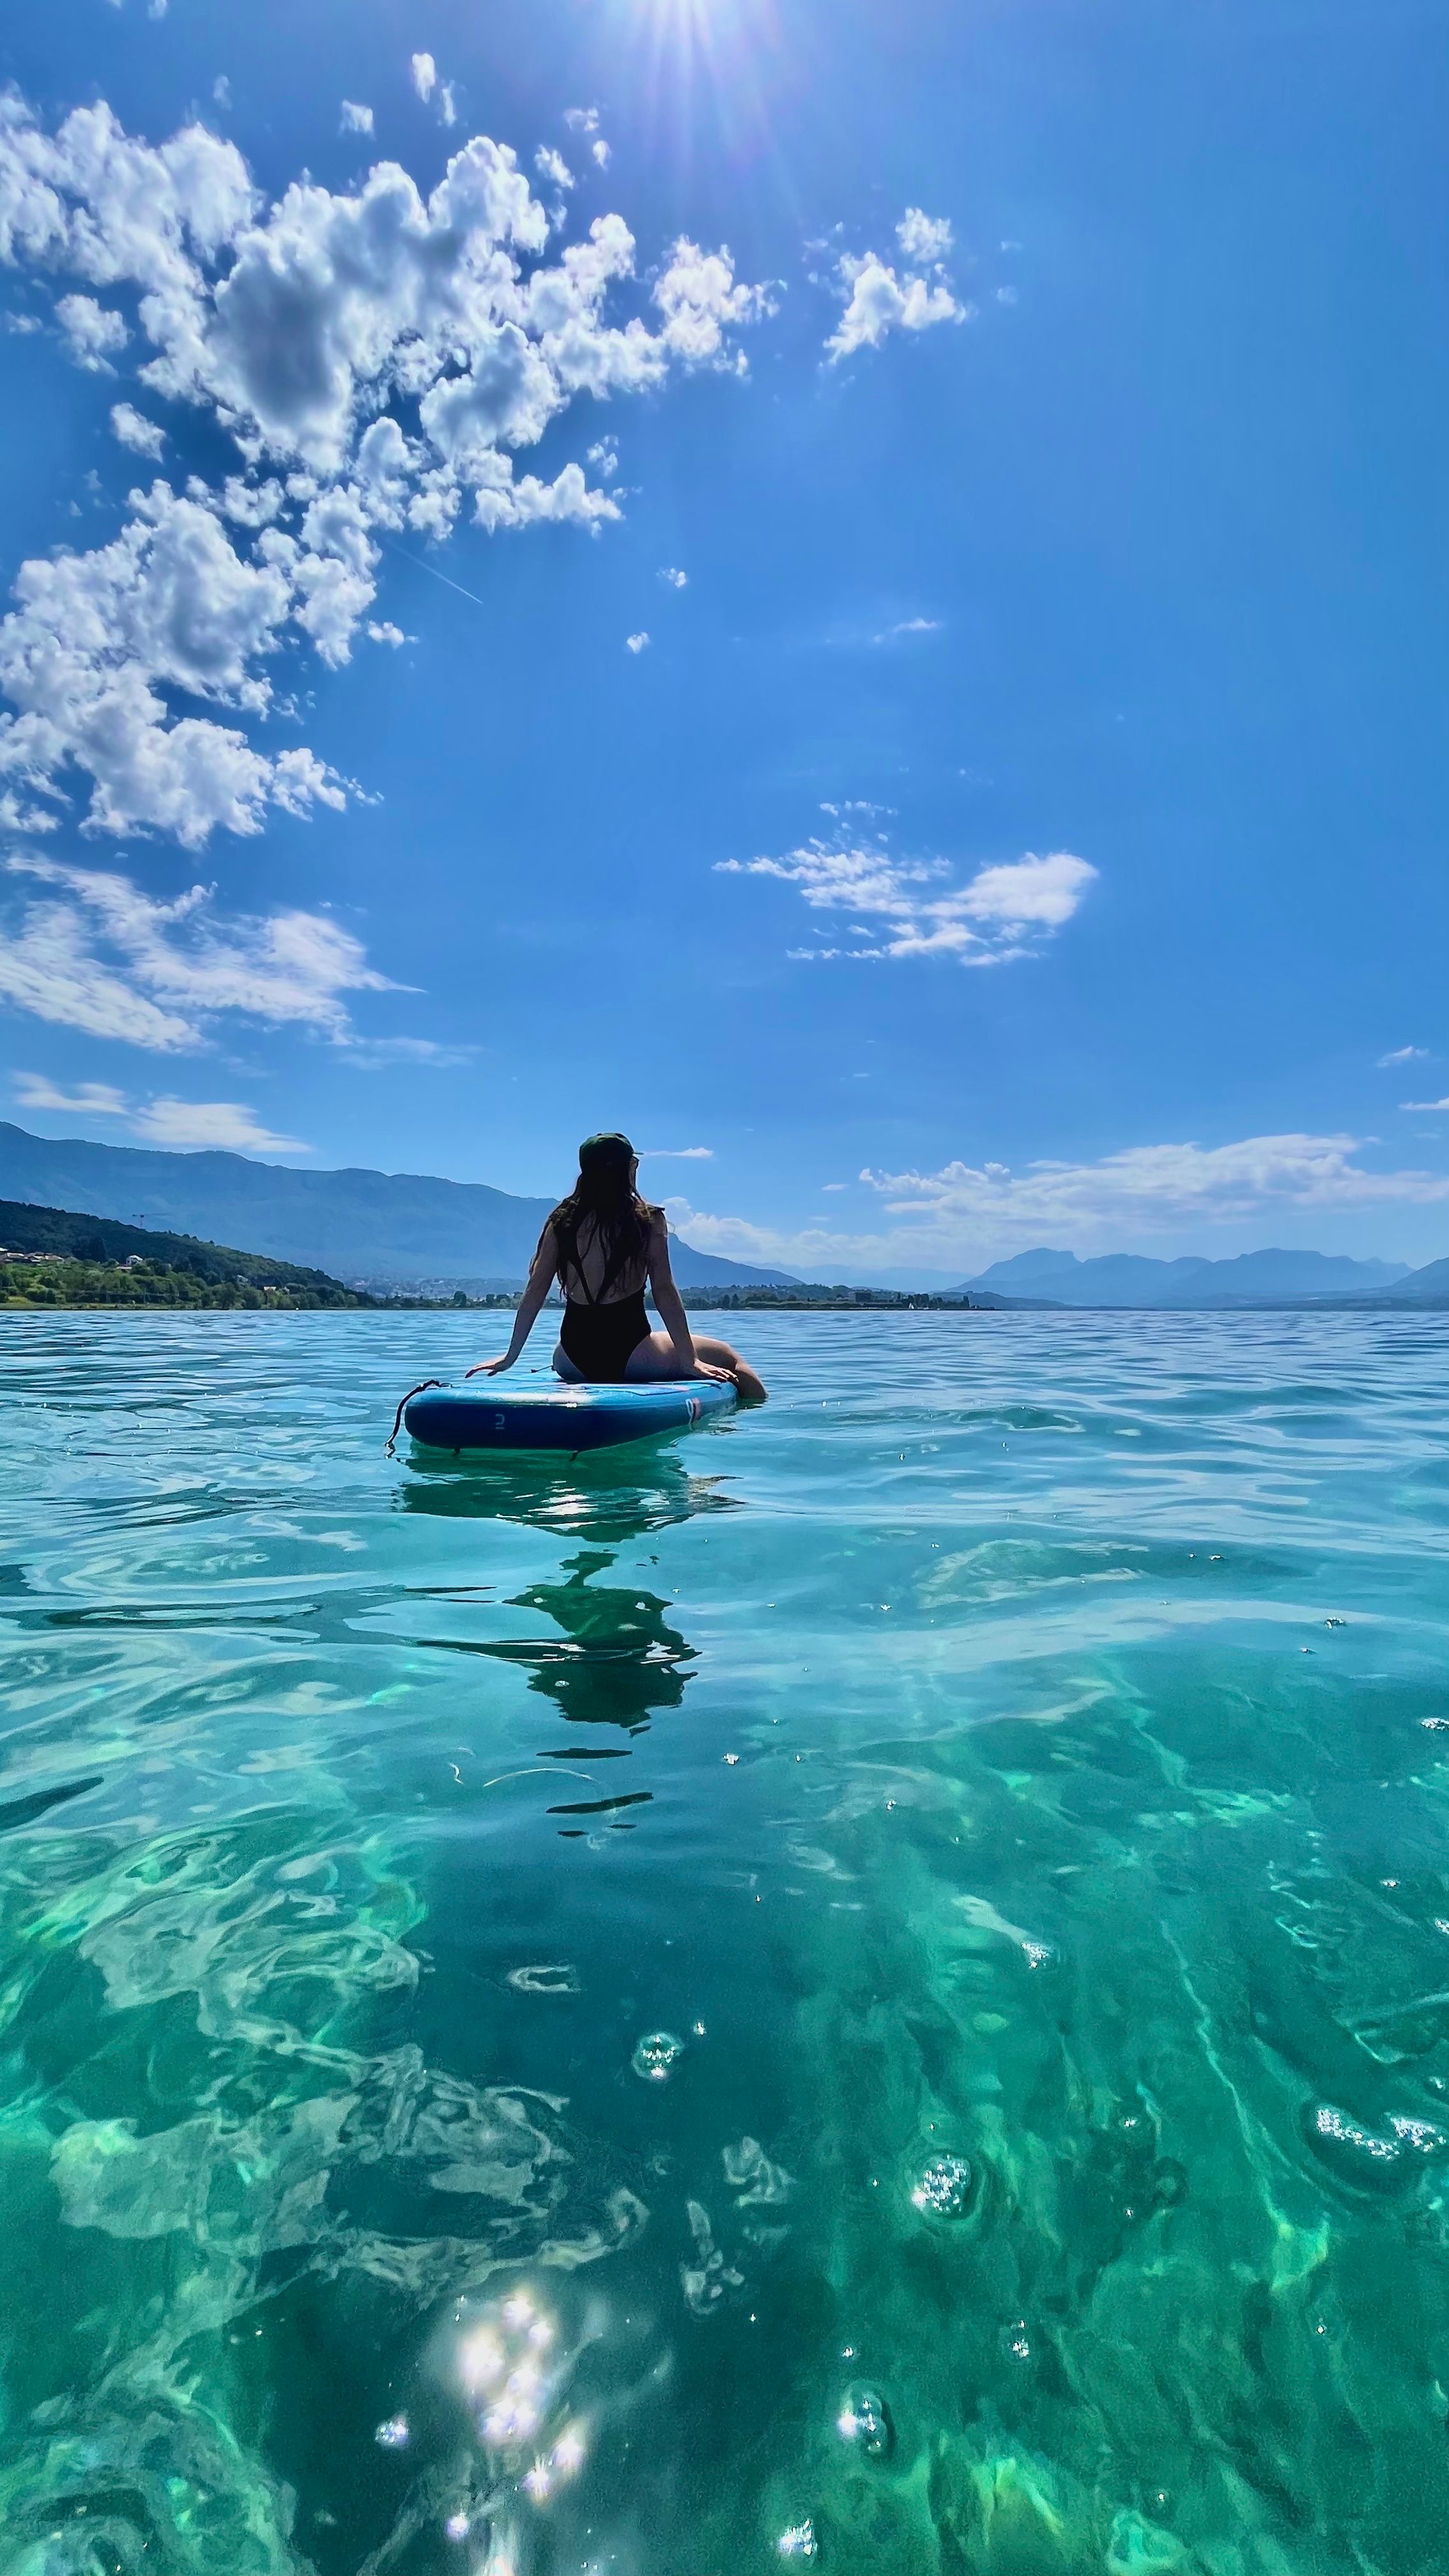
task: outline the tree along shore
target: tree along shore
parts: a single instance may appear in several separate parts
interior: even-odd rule
[[[60,1254],[0,1254],[0,1311],[129,1310],[214,1311],[475,1311],[516,1308],[521,1291],[501,1291],[472,1297],[461,1289],[440,1297],[370,1294],[321,1277],[275,1281],[245,1276],[217,1277],[190,1265],[130,1255],[125,1261],[91,1261]],[[690,1311],[962,1311],[972,1300],[841,1287],[784,1291],[697,1290],[683,1293]]]

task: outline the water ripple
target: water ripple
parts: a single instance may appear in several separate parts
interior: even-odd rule
[[[1264,1315],[754,1317],[771,1407],[643,1451],[579,1462],[386,1460],[397,1391],[477,1355],[471,1317],[14,1316],[0,1339],[11,1473],[0,1518],[0,2184],[9,2292],[0,2431],[0,2576],[417,2576],[445,2567],[700,2576],[817,2555],[838,2576],[1428,2576],[1449,2526],[1449,1658],[1449,1379],[1439,1318]]]

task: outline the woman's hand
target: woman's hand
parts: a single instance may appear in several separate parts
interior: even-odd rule
[[[512,1365],[513,1354],[506,1354],[487,1363],[476,1364],[465,1372],[466,1377],[481,1373],[492,1375],[502,1372]]]
[[[725,1367],[696,1358],[694,1366],[690,1374],[694,1377],[732,1384],[736,1383],[733,1373]]]

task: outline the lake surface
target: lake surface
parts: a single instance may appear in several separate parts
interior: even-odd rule
[[[574,1467],[384,1457],[396,1396],[495,1347],[487,1317],[6,1318],[0,1888],[0,2568],[6,2576],[431,2576],[744,2576],[799,2556],[838,2576],[1443,2576],[1449,2553],[1449,1373],[1443,1318],[841,1315],[736,1319],[776,1398],[763,1413]]]

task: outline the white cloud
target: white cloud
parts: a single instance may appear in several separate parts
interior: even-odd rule
[[[683,235],[674,243],[669,263],[654,285],[653,300],[665,318],[661,338],[669,353],[690,365],[729,365],[744,374],[747,364],[743,351],[728,353],[727,333],[755,322],[775,310],[768,287],[736,283],[731,252],[723,245],[716,253],[705,253]]]
[[[1177,1237],[1183,1228],[1239,1227],[1306,1213],[1318,1217],[1449,1200],[1449,1177],[1420,1170],[1371,1171],[1359,1161],[1365,1141],[1349,1135],[1287,1135],[1250,1138],[1211,1149],[1187,1143],[1131,1148],[1094,1162],[1036,1161],[1015,1173],[1001,1163],[951,1163],[935,1174],[862,1172],[889,1222],[877,1230],[847,1233],[818,1227],[783,1230],[698,1210],[681,1199],[667,1202],[671,1221],[701,1250],[784,1266],[814,1277],[837,1278],[894,1261],[929,1262],[968,1277],[1000,1254],[1046,1241],[1090,1251]]]
[[[607,169],[611,160],[611,149],[607,141],[597,137],[590,146],[591,157],[601,170]]]
[[[311,1147],[263,1127],[249,1108],[232,1102],[189,1102],[165,1095],[136,1103],[113,1085],[80,1082],[69,1094],[42,1076],[18,1072],[15,1078],[17,1102],[22,1108],[51,1115],[120,1118],[140,1142],[166,1148],[298,1153],[311,1151]]]
[[[224,109],[230,109],[233,104],[229,78],[223,73],[217,77],[213,83],[212,96],[215,103]]]
[[[1416,1061],[1428,1060],[1431,1051],[1423,1046],[1407,1045],[1382,1055],[1377,1061],[1377,1069],[1390,1069]]]
[[[0,831],[24,834],[47,834],[59,829],[59,817],[45,808],[26,805],[14,790],[0,790]]]
[[[563,122],[572,131],[585,135],[596,133],[600,122],[598,107],[579,108],[573,107],[563,111]]]
[[[953,245],[952,227],[947,219],[932,219],[919,208],[908,208],[896,228],[896,236],[902,255],[915,267],[925,267],[942,261]]]
[[[1434,1114],[1449,1111],[1449,1095],[1434,1101],[1405,1102],[1400,1104],[1402,1110],[1415,1113]]]
[[[479,1049],[471,1043],[451,1043],[406,1036],[360,1040],[349,1047],[346,1060],[350,1068],[364,1071],[379,1070],[395,1064],[408,1064],[440,1069],[458,1068],[475,1060]]]
[[[918,332],[940,323],[965,320],[968,309],[957,301],[947,282],[933,284],[920,275],[907,275],[903,280],[873,252],[860,259],[845,254],[839,264],[839,274],[851,293],[838,328],[825,344],[831,359],[837,362],[863,346],[877,347],[892,329]]]
[[[631,634],[626,638],[626,650],[633,655],[640,655],[649,645],[651,640],[647,631],[642,630]]]
[[[221,1150],[237,1152],[297,1154],[313,1151],[309,1145],[265,1128],[247,1106],[228,1102],[190,1102],[162,1096],[134,1110],[130,1119],[131,1132],[144,1143],[173,1150]]]
[[[770,878],[797,886],[806,904],[816,910],[849,914],[851,933],[867,944],[789,951],[801,958],[879,960],[947,954],[972,967],[997,964],[1028,954],[1041,938],[1070,920],[1098,875],[1092,864],[1064,851],[983,868],[964,886],[949,885],[949,867],[943,860],[903,861],[892,856],[883,835],[870,840],[813,840],[782,858],[716,862],[717,872]]]
[[[211,913],[208,889],[197,886],[171,903],[154,900],[124,876],[80,869],[34,855],[9,859],[5,872],[18,886],[27,881],[46,890],[21,905],[0,950],[0,1000],[48,1022],[160,1052],[184,1052],[203,1045],[211,1023],[223,1014],[300,1028],[346,1046],[354,1036],[343,996],[353,991],[390,989],[387,979],[370,968],[359,942],[326,917],[298,911],[220,920]]]
[[[562,189],[571,190],[577,184],[574,174],[559,152],[550,146],[541,146],[534,155],[534,165],[540,176]]]
[[[314,613],[305,583],[316,557],[275,564],[238,555],[213,511],[158,482],[149,495],[132,495],[137,515],[110,546],[24,563],[15,586],[19,606],[0,622],[0,687],[19,712],[0,721],[0,772],[41,793],[54,793],[72,768],[91,781],[88,827],[111,833],[157,828],[194,847],[219,823],[241,834],[257,830],[268,804],[300,813],[316,802],[343,804],[343,785],[305,749],[264,756],[236,728],[191,715],[171,720],[163,690],[177,690],[251,713],[264,712],[272,692],[258,663],[276,647],[282,622]]]
[[[942,621],[921,616],[899,621],[874,636],[871,641],[877,645],[885,644],[905,635],[916,635],[941,632]]]
[[[703,1160],[714,1158],[714,1149],[701,1146],[679,1149],[640,1149],[640,1159]]]
[[[1086,1165],[1040,1159],[1016,1174],[1000,1163],[975,1168],[956,1161],[931,1174],[862,1172],[861,1178],[883,1196],[890,1214],[975,1225],[1033,1235],[1048,1227],[1096,1231],[1142,1225],[1159,1229],[1193,1221],[1237,1224],[1272,1210],[1338,1211],[1389,1203],[1429,1204],[1449,1197],[1449,1178],[1420,1171],[1374,1172],[1355,1162],[1366,1141],[1347,1134],[1320,1136],[1290,1133],[1206,1148],[1190,1143],[1131,1148]]]
[[[87,294],[73,293],[58,300],[55,313],[65,334],[71,356],[86,371],[110,373],[109,359],[127,344],[129,336],[123,317]]]
[[[114,1086],[98,1083],[80,1083],[68,1094],[44,1076],[17,1070],[14,1079],[16,1101],[21,1108],[50,1114],[84,1116],[100,1115],[124,1117],[127,1113],[126,1095]]]
[[[89,783],[89,829],[162,831],[199,846],[215,827],[255,831],[268,808],[345,803],[345,787],[309,749],[264,754],[240,727],[172,708],[174,690],[261,718],[274,695],[265,665],[305,641],[336,667],[376,601],[380,529],[444,539],[467,501],[478,524],[499,532],[554,521],[596,530],[620,505],[571,462],[548,479],[515,470],[514,452],[534,444],[576,396],[652,391],[676,371],[744,369],[736,335],[770,308],[765,290],[737,281],[729,253],[677,240],[649,291],[649,312],[616,322],[605,308],[635,280],[635,240],[618,215],[604,215],[550,267],[547,218],[509,148],[477,135],[457,151],[426,201],[403,169],[384,161],[342,195],[303,179],[266,205],[235,148],[193,124],[157,148],[126,135],[106,105],[76,111],[51,135],[14,92],[0,100],[0,261],[136,290],[149,389],[207,412],[236,443],[249,475],[133,497],[133,519],[109,547],[22,566],[15,612],[0,630],[0,683],[18,712],[0,726],[0,771],[43,796],[64,794],[70,772]],[[89,295],[65,298],[73,342],[98,365],[122,324]],[[434,96],[437,69],[425,55],[413,61],[420,96]],[[418,434],[407,436],[387,406],[416,405]]]
[[[411,78],[417,95],[424,105],[435,101],[440,121],[446,127],[453,127],[457,114],[455,88],[452,82],[440,82],[434,58],[429,53],[420,52],[412,55],[410,63]]]
[[[345,134],[350,133],[371,136],[374,132],[375,118],[371,106],[344,98],[341,105],[340,131]]]
[[[675,567],[661,567],[658,577],[662,583],[677,590],[681,590],[687,586],[689,576],[682,570]]]
[[[166,442],[165,431],[126,401],[112,406],[110,418],[113,434],[122,444],[136,453],[154,460],[160,457]]]
[[[896,226],[896,238],[906,267],[903,275],[877,252],[840,255],[836,271],[847,301],[839,325],[826,343],[828,359],[834,364],[863,347],[877,347],[894,330],[919,332],[944,323],[969,320],[975,308],[959,300],[943,262],[954,241],[950,223],[911,206]]]

